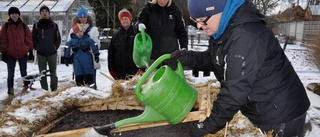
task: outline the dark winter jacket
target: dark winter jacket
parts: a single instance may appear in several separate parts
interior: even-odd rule
[[[58,49],[61,43],[61,36],[58,27],[58,26],[51,18],[49,19],[40,19],[39,22],[38,22],[33,25],[32,35],[34,46],[34,47],[37,51],[37,54],[47,57],[57,53],[57,49]]]
[[[7,54],[7,56],[17,59],[20,59],[24,57],[27,53],[33,49],[33,44],[30,30],[27,25],[23,23],[21,19],[19,18],[18,22],[13,23],[12,19],[10,18],[9,18],[6,23],[3,24],[1,28],[0,36],[1,40],[0,52],[3,54]]]
[[[137,66],[134,64],[133,59],[133,46],[134,38],[136,33],[134,31],[132,26],[125,30],[124,28],[120,27],[119,31],[113,36],[109,47],[108,54],[108,67],[109,71],[114,70],[115,70],[116,74],[119,79],[125,79],[127,75],[134,75],[138,70]]]
[[[183,65],[189,66],[193,68],[202,68],[208,70],[213,70],[217,78],[221,84],[221,88],[216,101],[214,103],[211,115],[204,121],[204,125],[209,128],[211,133],[214,133],[225,126],[225,123],[232,119],[235,113],[240,110],[246,116],[255,124],[260,125],[278,124],[292,120],[302,115],[308,110],[310,103],[304,87],[288,59],[282,50],[278,41],[270,29],[266,27],[264,16],[259,13],[251,2],[245,2],[232,17],[226,30],[219,39],[215,40],[211,39],[209,49],[204,53],[188,51],[186,58],[187,62],[184,61]]]
[[[88,34],[83,35],[81,38],[79,38],[73,33],[71,34],[71,38],[66,44],[66,46],[68,46],[65,51],[65,58],[70,59],[70,53],[72,49],[76,49],[77,50],[73,50],[73,59],[74,73],[76,76],[80,75],[91,74],[93,75],[94,74],[93,55],[95,56],[99,56],[99,50],[94,41],[90,37]]]
[[[185,28],[185,23],[182,17],[182,14],[179,8],[173,3],[168,7],[167,6],[161,7],[157,4],[153,4],[149,3],[145,5],[139,15],[137,24],[141,23],[145,24],[146,28],[146,33],[149,34],[152,40],[152,50],[151,59],[155,60],[160,56],[167,53],[171,53],[179,48],[179,44],[180,42],[180,49],[185,48],[187,49],[188,39],[187,32]],[[179,39],[179,43],[178,42]]]

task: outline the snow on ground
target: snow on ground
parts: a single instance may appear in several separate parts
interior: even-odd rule
[[[320,74],[307,48],[303,47],[299,45],[288,45],[285,52],[298,74],[300,78],[305,86],[312,82],[320,82]],[[108,72],[107,65],[107,50],[101,50],[100,58],[101,65],[101,69],[97,71],[97,82],[98,90],[94,90],[82,87],[77,87],[71,88],[65,91],[60,95],[53,98],[48,99],[48,101],[57,102],[62,99],[67,97],[80,98],[86,98],[90,97],[105,98],[109,96],[109,92],[111,88],[112,81],[111,81],[99,73],[101,72],[105,73],[110,76]],[[306,132],[306,137],[317,137],[320,133],[319,122],[320,124],[320,97],[312,92],[308,91],[307,92],[311,102],[311,106],[307,114],[307,118],[306,122],[312,127]],[[57,68],[57,72],[59,80],[59,88],[73,81],[72,76],[72,64],[68,67],[63,64],[59,64]],[[50,91],[42,90],[39,81],[36,81],[33,86],[39,90],[31,91],[27,94],[21,96],[17,96],[13,99],[12,103],[23,103],[29,100],[35,99],[40,96],[41,96]],[[6,64],[2,61],[0,61],[0,102],[3,102],[8,99],[7,90],[7,84],[6,80],[7,76],[7,71]],[[41,117],[47,113],[43,110],[30,110],[26,108],[22,108],[13,113],[9,114],[19,118],[24,118],[29,120],[33,120],[37,118]],[[202,73],[200,73],[200,77],[196,78],[191,76],[191,71],[185,71],[186,75],[191,79],[193,79],[193,83],[204,83],[210,80],[215,78],[212,72],[210,77],[202,77]],[[38,74],[38,69],[37,65],[32,62],[28,62],[28,74]],[[189,47],[190,50],[199,50],[203,51],[207,48],[204,46],[196,46],[197,41],[193,47],[194,48]],[[0,132],[13,133],[15,127],[7,128],[0,128]],[[18,63],[15,72],[15,80],[20,77],[20,73],[18,69]],[[16,94],[20,91],[21,87],[17,87],[17,83],[15,83],[15,90]],[[3,110],[4,105],[0,103],[0,110],[4,111]],[[207,44],[207,42],[200,41],[200,45]],[[62,106],[60,104],[52,104],[56,107]],[[50,81],[49,77],[47,81]]]

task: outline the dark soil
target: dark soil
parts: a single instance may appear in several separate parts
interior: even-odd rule
[[[56,127],[52,129],[49,133],[64,131],[68,130],[84,128],[104,125],[116,122],[120,120],[140,115],[143,111],[131,110],[104,111],[96,112],[81,112],[78,110],[71,110],[74,111],[71,115],[66,116]],[[123,137],[189,137],[189,124],[191,123],[179,123],[181,124],[162,126],[149,128],[122,132],[120,136]]]

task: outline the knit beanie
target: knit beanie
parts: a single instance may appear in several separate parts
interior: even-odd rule
[[[80,7],[77,12],[77,17],[79,18],[83,17],[87,18],[88,16],[88,10],[86,8]]]
[[[132,16],[130,12],[126,9],[122,9],[120,12],[119,10],[118,17],[120,21],[122,17],[127,17],[131,20],[130,21],[132,20]]]
[[[40,14],[42,10],[46,9],[49,13],[50,15],[50,10],[46,5],[42,5],[44,6],[41,6],[39,12],[40,10]]]
[[[82,25],[78,23],[74,23],[76,24],[73,24],[72,29],[73,29],[73,33],[76,33],[80,31],[83,31]]]
[[[191,17],[196,18],[206,17],[209,16],[214,15],[223,11],[226,3],[226,0],[188,0],[188,7],[190,14]]]
[[[8,11],[8,15],[10,16],[10,14],[14,13],[19,14],[20,17],[20,10],[16,7],[10,7]]]

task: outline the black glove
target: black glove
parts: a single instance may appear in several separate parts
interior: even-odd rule
[[[94,58],[97,63],[99,63],[99,55],[95,55]]]
[[[162,65],[168,65],[170,67],[174,70],[176,70],[178,61],[174,59],[169,59],[164,61],[163,61]]]
[[[201,137],[205,135],[211,133],[207,130],[206,129],[206,128],[203,123],[192,123],[190,127],[190,133],[191,137]]]
[[[74,53],[78,51],[79,47],[75,46],[71,46],[73,47],[71,48]]]
[[[68,67],[70,62],[70,59],[69,58],[65,58],[64,60],[64,64]]]
[[[187,57],[187,52],[189,51],[185,50],[177,50],[172,53],[171,54],[171,58],[163,63],[166,64],[175,70],[177,66],[177,61],[179,60],[184,67],[188,62]]]
[[[187,50],[186,50],[177,50],[172,53],[171,54],[171,58],[169,59],[178,60],[183,64],[181,65],[184,65],[188,63],[187,51],[188,52]]]
[[[1,56],[2,60],[6,63],[8,62],[8,57],[6,53],[2,53]]]
[[[85,45],[87,46],[82,46],[80,47],[83,52],[90,51],[90,49],[91,49],[89,45]]]
[[[111,124],[100,126],[93,127],[96,132],[102,135],[107,135],[108,137],[112,135],[110,134],[112,129],[115,129],[115,124],[113,123]]]

